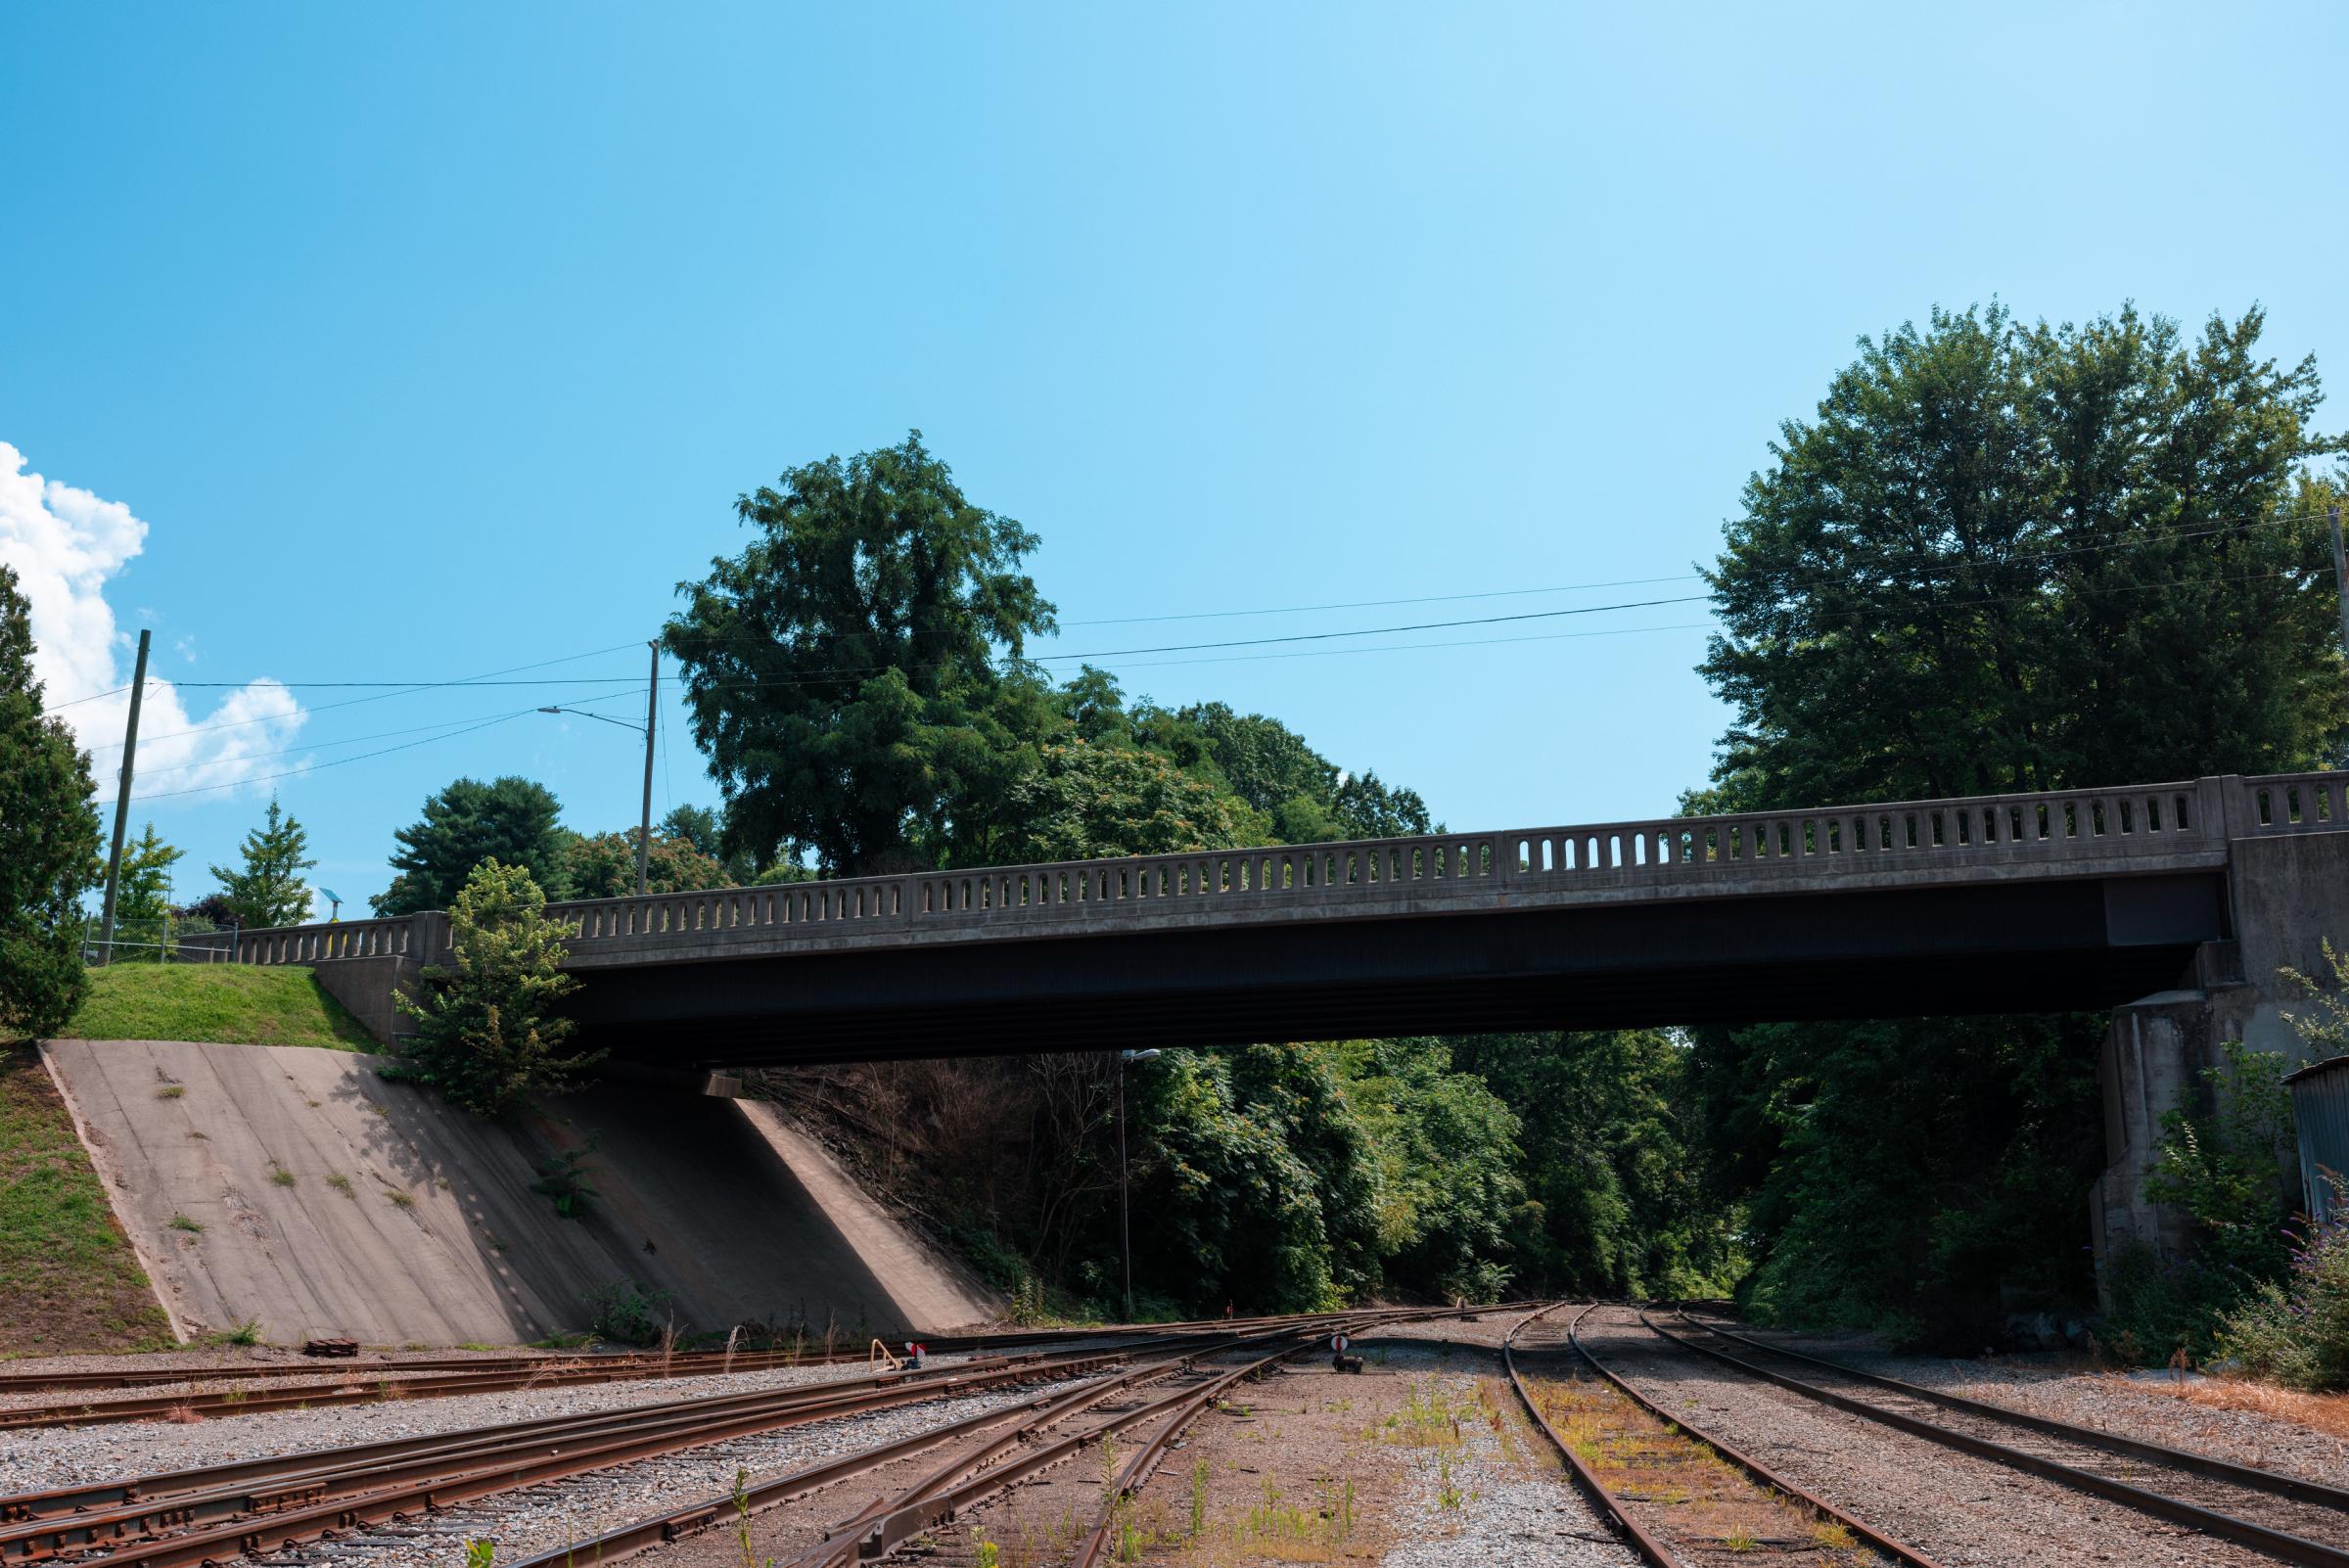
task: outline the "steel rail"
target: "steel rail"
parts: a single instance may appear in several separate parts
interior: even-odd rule
[[[123,1399],[0,1408],[0,1432],[45,1426],[82,1426],[167,1418],[182,1412],[207,1417],[438,1398],[521,1389],[565,1387],[784,1369],[799,1365],[852,1362],[863,1357],[814,1361],[778,1355],[738,1356],[731,1366],[595,1358],[584,1360],[550,1360],[530,1369],[419,1378],[379,1377],[370,1381],[320,1371],[326,1382],[256,1390],[221,1389]]]
[[[2016,1448],[1884,1407],[1768,1368],[1660,1327],[1642,1313],[1640,1321],[1661,1338],[1809,1399],[1911,1435],[2048,1479],[2310,1568],[2349,1568],[2349,1551],[2212,1509]]]
[[[902,1383],[924,1387],[945,1377],[973,1376],[1019,1363],[1009,1359],[987,1359],[919,1372],[823,1380],[815,1384],[694,1396],[656,1404],[454,1429],[448,1431],[107,1480],[0,1498],[0,1521],[12,1522],[85,1512],[124,1502],[175,1499],[223,1487],[283,1488],[345,1470],[401,1458],[425,1458],[451,1450],[520,1439],[540,1442],[576,1441],[615,1419],[661,1421],[675,1414],[721,1412],[760,1402],[837,1397],[863,1388],[886,1388]]]
[[[1038,1360],[1003,1363],[967,1375],[959,1367],[932,1377],[874,1380],[863,1389],[837,1383],[645,1408],[625,1408],[563,1420],[561,1432],[498,1430],[489,1439],[463,1435],[415,1453],[369,1463],[335,1463],[263,1475],[261,1484],[150,1493],[107,1506],[85,1507],[0,1527],[0,1557],[15,1560],[77,1548],[111,1547],[210,1525],[247,1529],[256,1517],[291,1523],[290,1509],[346,1502],[376,1505],[388,1493],[470,1477],[484,1467],[528,1456],[560,1457],[576,1474],[738,1437],[938,1399],[954,1398],[1065,1370],[1078,1375],[1123,1358],[1108,1353],[1058,1363]]]
[[[898,1545],[982,1499],[1074,1456],[1085,1447],[1135,1425],[1165,1417],[1215,1398],[1240,1380],[1312,1349],[1326,1330],[1349,1332],[1434,1314],[1383,1314],[1320,1323],[1294,1344],[1277,1348],[1198,1387],[1181,1389],[1037,1447],[1031,1444],[1042,1429],[1098,1403],[1115,1389],[1082,1399],[1073,1396],[1058,1408],[1040,1412],[1020,1430],[973,1453],[960,1456],[899,1494],[895,1503],[878,1502],[833,1531],[826,1543],[777,1568],[844,1568],[847,1563],[883,1557]],[[1297,1329],[1249,1336],[1223,1348],[1218,1355],[1252,1347]],[[1188,1368],[1195,1356],[1158,1368],[1159,1377]],[[1031,1451],[1016,1459],[994,1463],[1012,1449],[1027,1446]],[[1138,1371],[1122,1380],[1127,1387],[1147,1380]]]
[[[1773,1470],[1767,1464],[1653,1401],[1600,1361],[1579,1336],[1580,1316],[1569,1327],[1569,1342],[1592,1370],[1648,1414],[1719,1453],[1747,1473],[1756,1483],[1797,1499],[1822,1517],[1834,1521],[1877,1550],[1911,1568],[1941,1568],[1937,1562],[1919,1549],[1890,1536]]]
[[[1780,1346],[1693,1316],[1682,1307],[1676,1314],[1695,1328],[1775,1355],[1824,1368],[1841,1375],[1947,1408],[2024,1427],[2030,1430],[2301,1501],[2349,1510],[2349,1490],[2059,1420],[1913,1384]]]
[[[641,1518],[516,1563],[511,1568],[573,1568],[579,1562],[608,1563],[704,1530],[725,1518],[742,1516],[795,1501],[825,1487],[1023,1415],[1033,1428],[1055,1400],[1046,1399],[928,1431],[820,1464],[745,1484],[739,1493],[708,1498],[659,1515]],[[1210,1320],[1221,1324],[1269,1323],[1279,1327],[1248,1337],[1267,1339],[1282,1331],[1308,1335],[1308,1345],[1333,1326],[1364,1320],[1325,1314]],[[1229,1350],[1240,1338],[1233,1335],[1223,1343],[1200,1343],[1186,1355],[1150,1367],[1137,1367],[1120,1383],[1128,1387],[1142,1375],[1163,1376],[1179,1369],[1181,1362]],[[1452,1315],[1475,1316],[1476,1309],[1394,1310],[1370,1319],[1375,1323]],[[880,1501],[832,1529],[832,1535],[870,1523],[885,1504]],[[1190,1337],[1177,1335],[1149,1345],[1121,1347],[1127,1352],[1167,1347]]]
[[[420,1359],[409,1360],[273,1362],[199,1367],[119,1368],[98,1371],[0,1374],[0,1395],[84,1389],[127,1389],[186,1383],[268,1381],[308,1377],[320,1385],[306,1397],[295,1392],[237,1393],[216,1389],[162,1396],[0,1407],[0,1430],[34,1425],[81,1425],[165,1416],[184,1407],[205,1414],[228,1415],[332,1404],[366,1403],[368,1395],[324,1398],[362,1378],[386,1379],[402,1391],[392,1398],[429,1398],[554,1384],[554,1377],[576,1371],[585,1382],[686,1377],[864,1361],[868,1352],[761,1351],[675,1353],[667,1357],[642,1353]],[[990,1354],[1017,1348],[1090,1342],[1104,1338],[1224,1334],[1282,1320],[1273,1316],[944,1336],[913,1335],[933,1354]],[[448,1374],[442,1377],[393,1376],[429,1372]]]
[[[1535,1400],[1517,1364],[1515,1351],[1518,1336],[1533,1323],[1570,1304],[1559,1301],[1535,1310],[1511,1327],[1502,1344],[1504,1367],[1515,1392],[1529,1414],[1569,1467],[1570,1472],[1601,1517],[1617,1533],[1628,1538],[1635,1551],[1652,1568],[1684,1568],[1666,1545],[1647,1531],[1555,1428]],[[1585,1305],[1569,1326],[1570,1338],[1574,1328],[1596,1305]]]

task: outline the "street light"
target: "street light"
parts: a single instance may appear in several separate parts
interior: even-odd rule
[[[595,712],[558,706],[541,706],[537,711],[550,714],[565,714],[594,718],[641,733],[646,738],[639,838],[636,860],[636,893],[640,898],[648,892],[650,818],[653,775],[659,661],[659,643],[648,644],[653,650],[646,721],[641,725]]]
[[[1119,1172],[1120,1226],[1124,1321],[1133,1322],[1125,1097],[1125,1071],[1127,1067],[1155,1060],[1162,1054],[1157,1048],[1140,1050],[1123,1050],[1119,1052],[1119,1070],[1117,1076],[1117,1118]]]

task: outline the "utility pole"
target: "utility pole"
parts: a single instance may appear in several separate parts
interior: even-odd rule
[[[119,873],[126,829],[127,809],[133,780],[136,743],[152,631],[141,629],[132,683],[123,755],[119,770],[117,798],[102,910],[101,943],[105,962],[112,961],[112,944],[115,925]]]
[[[647,644],[651,650],[651,673],[648,685],[648,703],[645,729],[646,750],[645,754],[640,830],[636,866],[636,894],[642,898],[648,890],[650,826],[657,715],[657,699],[660,651],[658,639]],[[116,840],[118,848],[121,829],[117,818]],[[145,647],[142,641],[142,662]]]
[[[2336,504],[2327,508],[2340,610],[2344,657],[2349,657],[2349,554],[2345,554],[2340,506]]]

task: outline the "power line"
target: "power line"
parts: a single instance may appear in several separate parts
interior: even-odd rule
[[[234,779],[221,783],[134,796],[132,804],[238,788],[246,785],[300,776],[423,746],[493,726],[536,711],[532,708],[520,710],[452,732],[309,766],[290,769],[278,773]]]
[[[68,701],[44,705],[44,712],[51,713],[124,692],[130,690],[130,683],[120,686]]]
[[[1518,597],[1698,579],[1699,574],[1683,573],[1671,576],[1473,593],[1329,603],[1324,604],[1136,617],[1095,619],[1062,623],[1065,627],[1150,623],[1314,613],[1360,608],[1378,608]]]
[[[491,676],[506,675],[603,655],[640,644],[626,643],[527,665],[484,672],[483,676],[407,684],[401,689],[303,709],[304,715],[384,700],[403,694],[476,684]],[[294,715],[272,714],[246,718],[195,725],[185,729],[145,737],[151,741],[269,722],[283,721]],[[99,744],[88,748],[93,753],[120,749],[120,742]],[[258,682],[234,683],[241,689]]]

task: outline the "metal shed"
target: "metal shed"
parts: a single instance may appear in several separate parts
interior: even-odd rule
[[[2340,1055],[2305,1066],[2284,1078],[2292,1095],[2306,1210],[2317,1221],[2349,1219],[2335,1199],[2326,1172],[2349,1180],[2349,1055]]]

